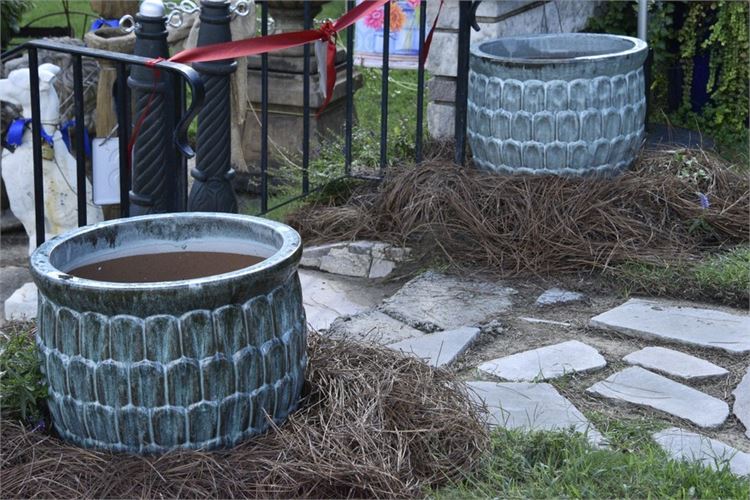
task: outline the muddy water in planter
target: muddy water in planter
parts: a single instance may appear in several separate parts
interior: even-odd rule
[[[81,278],[102,281],[129,283],[140,283],[181,280],[205,277],[229,272],[248,267],[265,259],[254,255],[220,252],[183,251],[136,255],[116,258],[85,265],[68,271],[68,274]]]

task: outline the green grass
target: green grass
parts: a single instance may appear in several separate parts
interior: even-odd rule
[[[625,295],[636,294],[646,294],[652,296],[669,296],[694,300],[707,300],[738,307],[746,308],[750,299],[750,245],[743,245],[724,252],[708,256],[697,262],[656,263],[631,262],[615,267],[607,273],[614,278]]]
[[[695,464],[672,461],[648,436],[655,426],[638,422],[614,422],[607,428],[599,426],[612,444],[610,449],[592,449],[581,435],[568,432],[548,432],[526,433],[518,431],[497,430],[493,433],[491,453],[481,468],[464,480],[427,494],[439,499],[470,498],[556,498],[561,497],[590,498],[747,498],[750,494],[750,482],[733,476],[726,468],[716,471],[703,468]]]
[[[62,27],[67,26],[67,22],[64,12],[63,4],[61,0],[33,0],[34,7],[24,15],[20,24],[22,27],[31,22],[31,27]],[[74,30],[76,38],[81,38],[89,28],[91,24],[98,16],[91,8],[89,0],[69,0],[70,22]],[[26,39],[15,38],[12,43],[17,44],[22,43]],[[91,14],[88,18],[83,14]]]

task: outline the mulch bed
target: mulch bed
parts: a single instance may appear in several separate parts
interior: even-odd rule
[[[313,207],[306,206],[290,215],[287,221],[300,232],[307,243],[361,239],[376,239],[413,247],[425,254],[442,256],[457,267],[480,266],[491,268],[507,274],[563,272],[605,268],[610,265],[631,260],[656,261],[687,259],[703,251],[750,241],[748,210],[750,204],[750,186],[747,175],[739,173],[714,154],[698,150],[656,150],[644,152],[635,168],[613,179],[542,176],[507,176],[483,172],[471,167],[458,167],[448,161],[433,160],[422,164],[393,170],[376,191],[371,188],[356,192],[342,205],[321,203]]]
[[[251,497],[396,497],[419,496],[427,489],[467,475],[488,449],[489,437],[480,419],[480,410],[450,374],[382,347],[325,339],[313,334],[310,339],[306,394],[302,408],[291,416],[282,426],[229,450],[214,452],[176,452],[158,456],[143,457],[86,450],[68,444],[48,434],[33,432],[10,420],[1,421],[0,498],[74,497],[103,498],[213,497],[218,498]]]

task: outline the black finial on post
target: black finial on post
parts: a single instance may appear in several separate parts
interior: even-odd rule
[[[237,64],[234,60],[193,63],[194,69],[200,73],[205,87],[205,99],[204,104],[198,116],[198,125],[196,155],[196,168],[191,172],[195,180],[188,201],[188,209],[193,211],[238,212],[237,200],[230,181],[236,175],[231,167],[230,104],[230,75],[236,70]],[[229,1],[201,0],[200,26],[197,45],[201,46],[231,41],[230,22],[230,5]]]
[[[173,102],[171,95],[172,79],[166,72],[156,72],[151,68],[133,65],[127,85],[132,89],[135,100],[135,112],[132,118],[137,121],[142,120],[133,148],[132,161],[132,187],[129,194],[130,202],[130,215],[143,215],[176,211],[177,194],[176,189],[177,163],[176,152],[172,142],[172,132],[175,128]],[[135,17],[135,30],[136,38],[134,55],[152,58],[169,56],[167,41],[166,18],[162,15],[149,16],[138,13]]]

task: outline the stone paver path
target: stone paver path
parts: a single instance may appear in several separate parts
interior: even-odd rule
[[[694,389],[642,368],[635,366],[623,370],[612,375],[605,380],[598,382],[589,388],[587,392],[617,401],[627,402],[656,409],[680,418],[688,420],[700,427],[711,428],[717,427],[724,423],[729,414],[729,408],[725,402]]]
[[[551,288],[542,293],[536,300],[535,304],[539,307],[560,305],[583,301],[587,297],[582,293],[565,290],[560,288]]]
[[[25,284],[13,292],[10,296],[4,303],[4,316],[7,321],[29,321],[35,319],[37,314],[38,298],[37,290],[36,286],[33,282],[25,283]]]
[[[750,438],[750,367],[748,367],[746,372],[741,381],[732,393],[734,399],[733,412],[745,427],[745,433],[748,438]]]
[[[409,326],[379,311],[371,310],[357,315],[340,317],[331,324],[329,331],[329,335],[335,338],[345,338],[367,342],[373,342],[386,345],[415,337],[420,337],[426,334]]]
[[[511,298],[517,291],[492,282],[458,278],[434,272],[427,272],[409,282],[390,298],[385,300],[381,310],[389,315],[423,331],[435,331],[448,330],[466,326],[478,326],[509,309],[512,305]]]
[[[471,327],[464,327],[458,329],[428,334],[408,339],[389,345],[390,348],[421,359],[434,367],[444,367],[454,362],[461,354],[465,352],[480,333],[479,328]]]
[[[632,365],[637,365],[647,369],[685,380],[692,381],[726,377],[730,373],[725,369],[710,362],[682,352],[661,347],[650,346],[625,356],[623,360]]]
[[[538,348],[485,362],[479,366],[479,370],[487,374],[509,381],[537,381],[554,379],[570,373],[592,371],[606,366],[606,361],[595,348],[578,341],[572,340],[561,343]]]
[[[500,426],[510,429],[551,430],[561,430],[573,428],[577,432],[586,433],[590,442],[596,445],[604,445],[604,438],[577,408],[559,393],[552,385],[545,383],[499,383],[479,381],[467,382],[472,396],[485,404],[489,410],[488,423],[491,427]]]
[[[673,458],[677,460],[694,461],[701,462],[704,466],[715,469],[728,465],[731,472],[739,476],[746,476],[750,474],[750,454],[738,450],[720,441],[708,438],[699,434],[683,430],[675,426],[652,434],[653,439]]]
[[[300,270],[299,274],[301,283],[304,305],[308,323],[316,330],[327,329],[335,319],[341,316],[353,315],[374,308],[388,292],[387,288],[381,285],[366,285],[358,280],[345,278],[313,271]]]
[[[665,301],[632,299],[619,306],[591,319],[590,325],[598,328],[614,330],[624,334],[651,339],[694,345],[724,350],[733,353],[743,353],[750,352],[750,316],[746,315],[732,314],[717,310],[683,306],[675,306]]]

